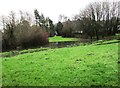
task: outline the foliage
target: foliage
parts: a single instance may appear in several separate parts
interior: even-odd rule
[[[54,36],[55,33],[53,21],[48,17],[44,18],[46,17],[41,13],[41,16],[39,13],[37,9],[34,10],[36,24],[37,25],[40,27],[42,27],[42,29],[43,29],[50,34],[48,35],[52,37],[53,36]]]
[[[90,39],[92,41],[96,39],[96,40],[103,39],[104,39],[104,37],[108,36],[112,36],[119,32],[118,28],[119,29],[118,25],[119,27],[120,23],[120,17],[119,17],[120,15],[118,11],[119,7],[118,9],[118,2],[107,2],[101,1],[103,2],[97,2],[91,3],[84,9],[79,13],[81,14],[77,14],[74,18],[76,18],[70,21],[69,19],[65,21],[61,24],[63,24],[62,32],[61,32],[62,34],[61,35],[65,37],[72,37],[70,36],[74,37],[79,34],[81,36],[79,37]]]
[[[50,28],[49,26],[50,33],[50,37],[52,37],[56,34],[55,33],[53,22],[50,18],[49,20],[49,24]]]
[[[57,24],[56,29],[58,37],[59,36],[61,36],[62,32],[63,24],[59,21]]]
[[[60,34],[64,37],[73,37],[72,30],[73,32],[72,23],[68,18],[68,21],[67,21],[63,23],[62,34]]]
[[[26,48],[35,47],[36,47],[47,44],[48,42],[48,35],[49,37],[48,31],[47,33],[45,29],[44,31],[45,28],[29,23],[31,22],[27,20],[22,15],[19,22],[15,20],[15,17],[13,13],[12,12],[11,19],[8,18],[5,24],[3,33],[2,38],[3,36],[2,43],[3,47],[3,51],[9,50],[13,50],[18,48],[18,47],[22,49]]]
[[[37,9],[35,9],[34,12],[36,21],[36,25],[40,25],[38,26],[42,27],[40,26],[44,27],[45,25],[45,18],[43,14],[39,15],[39,13]]]

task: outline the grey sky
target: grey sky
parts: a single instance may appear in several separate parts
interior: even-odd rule
[[[97,0],[1,0],[0,3],[0,16],[5,15],[7,15],[11,12],[9,11],[13,11],[17,13],[20,11],[18,10],[26,11],[32,13],[33,13],[34,9],[38,9],[39,13],[43,13],[45,16],[49,16],[54,22],[57,22],[58,20],[59,15],[62,14],[62,15],[64,14],[66,16],[71,17],[80,12],[79,11],[79,10],[84,8],[87,4],[94,1],[99,1]]]
[[[79,10],[85,7],[89,2],[94,1],[96,0],[1,0],[0,3],[1,1],[0,6],[0,16],[3,15],[7,15],[11,12],[9,11],[15,11],[17,13],[20,11],[18,10],[27,11],[31,13],[33,13],[34,9],[39,9],[37,10],[41,13],[42,12],[45,16],[49,16],[54,22],[57,22],[58,20],[59,15],[62,14],[63,16],[63,14],[69,17],[71,17],[75,14],[79,13]]]

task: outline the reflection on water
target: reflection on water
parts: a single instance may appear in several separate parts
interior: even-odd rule
[[[32,49],[32,50],[28,50],[26,49],[27,51],[22,51],[20,52],[20,51],[11,51],[6,54],[2,54],[2,57],[11,57],[11,56],[15,56],[20,54],[25,54],[25,53],[33,53],[34,52],[44,51],[44,50],[47,50],[48,48],[62,48],[62,47],[68,47],[68,46],[76,46],[80,44],[79,42],[76,41],[71,41],[71,42],[51,42],[48,45],[42,46],[42,48],[39,48],[39,49]],[[42,49],[43,48],[43,49]]]
[[[51,42],[47,45],[45,45],[45,47],[56,48],[60,48],[70,46],[75,46],[79,45],[79,42],[77,41],[69,41],[65,42]]]

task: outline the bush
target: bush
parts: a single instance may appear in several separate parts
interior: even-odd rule
[[[24,31],[22,28],[22,31],[18,31],[20,30],[19,28],[17,32],[16,30],[16,36],[17,42],[18,44],[16,45],[21,46],[22,46],[22,48],[36,47],[39,46],[44,45],[48,43],[48,34],[44,31],[43,30],[41,27],[35,26],[31,26],[33,27],[29,27],[29,29],[25,28]]]
[[[25,24],[24,22],[24,25],[18,24],[13,32],[14,37],[14,41],[16,41],[12,43],[16,43],[14,45],[14,47],[17,47],[15,48],[14,49],[17,49],[19,47],[23,49],[25,48],[29,48],[36,47],[44,45],[48,43],[48,33],[44,31],[44,29],[38,26],[34,26],[36,25],[32,26],[28,25],[30,24]],[[11,41],[10,38],[7,37],[7,36],[9,33],[8,34],[2,33],[4,34],[3,37],[2,43],[3,45],[3,51],[12,50],[13,48],[11,48],[12,46],[10,44]],[[7,31],[9,30],[8,28]]]

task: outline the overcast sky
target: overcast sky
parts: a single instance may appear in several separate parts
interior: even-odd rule
[[[11,12],[9,11],[13,11],[17,13],[20,11],[18,10],[26,11],[32,13],[34,12],[34,9],[38,9],[39,13],[43,13],[45,16],[49,16],[54,22],[57,22],[58,20],[59,15],[62,14],[62,15],[64,14],[66,16],[71,17],[76,14],[79,13],[80,9],[82,9],[89,3],[95,1],[99,1],[97,0],[1,0],[0,3],[0,16],[5,15],[7,15]]]

